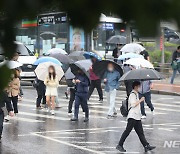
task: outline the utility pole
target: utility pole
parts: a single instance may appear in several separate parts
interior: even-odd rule
[[[161,58],[161,63],[164,64],[165,62],[165,57],[164,44],[164,29],[165,28],[161,27],[161,31],[160,44],[160,49],[162,53]]]

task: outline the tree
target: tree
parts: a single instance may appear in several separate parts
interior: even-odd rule
[[[36,16],[41,12],[58,11],[63,11],[67,13],[73,26],[81,27],[87,31],[89,31],[93,28],[98,24],[101,13],[112,13],[117,15],[127,22],[134,21],[141,34],[148,35],[155,35],[158,25],[161,20],[175,20],[180,27],[180,1],[178,0],[110,0],[112,1],[106,0],[0,0],[0,44],[4,51],[5,56],[9,57],[10,59],[13,55],[16,48],[12,41],[15,40],[15,33],[13,28],[18,21],[25,17],[32,18]],[[9,71],[5,66],[0,68],[0,72],[6,73],[0,76],[0,89],[2,89],[6,86],[7,80],[10,75]]]

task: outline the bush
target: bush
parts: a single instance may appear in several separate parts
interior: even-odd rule
[[[151,62],[153,63],[157,63],[155,62],[160,63],[161,63],[161,61],[162,51],[158,50],[154,50],[156,51],[149,52]],[[172,52],[168,51],[165,51],[165,63],[170,63],[171,62]]]

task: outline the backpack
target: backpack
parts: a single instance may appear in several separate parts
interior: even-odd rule
[[[122,104],[120,108],[120,111],[123,117],[127,117],[129,112],[131,108],[128,109],[128,101],[129,97],[126,98],[126,99],[122,101]],[[133,93],[137,96],[136,97],[138,96],[133,92],[131,92],[131,94]]]

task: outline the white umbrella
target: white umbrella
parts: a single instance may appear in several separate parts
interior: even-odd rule
[[[142,58],[133,58],[131,59],[130,59],[125,62],[123,63],[125,64],[127,64],[132,65],[137,67],[135,68],[154,68],[152,64],[148,61]]]
[[[55,68],[56,74],[58,78],[58,80],[61,80],[62,76],[63,78],[64,73],[61,67],[61,66],[58,65],[51,62],[47,62],[39,64],[35,70],[35,72],[37,76],[38,79],[44,81],[46,77],[48,74],[48,70],[49,66],[53,65]]]
[[[66,51],[60,48],[54,48],[50,49],[47,53],[48,54],[58,54],[58,53],[66,55],[68,54]]]
[[[140,52],[145,50],[145,48],[139,44],[135,43],[129,43],[131,44],[127,44],[122,47],[120,51],[127,53],[131,52],[136,53],[140,53]]]
[[[23,64],[20,63],[16,61],[3,61],[0,65],[1,66],[5,64],[7,64],[7,67],[10,69],[14,69],[22,66]]]

